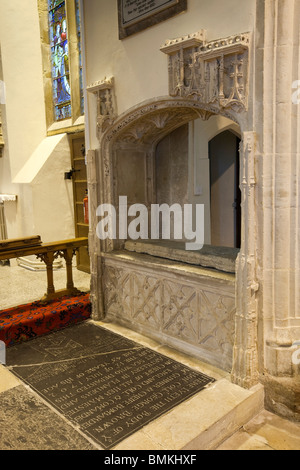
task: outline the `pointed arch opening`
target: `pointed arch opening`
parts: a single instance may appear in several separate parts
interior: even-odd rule
[[[124,197],[128,207],[138,204],[144,206],[149,213],[148,225],[144,224],[140,231],[135,239],[118,237],[113,240],[105,240],[103,251],[111,251],[123,249],[136,252],[155,254],[167,259],[180,260],[192,264],[234,273],[240,242],[229,244],[212,244],[211,219],[210,167],[209,149],[212,138],[225,130],[241,135],[240,127],[228,114],[222,115],[215,114],[209,109],[203,109],[195,102],[188,100],[174,100],[166,99],[155,101],[147,105],[137,107],[119,118],[103,136],[104,173],[109,177],[104,180],[104,189],[103,194],[105,203],[109,202],[116,207],[117,214],[124,213],[124,208],[119,205],[120,197]],[[169,237],[165,238],[160,224],[159,239],[153,238],[151,230],[151,209],[153,205],[171,207]],[[203,235],[203,248],[194,248],[190,254],[185,247],[192,238],[187,238],[184,223],[184,206],[190,206],[192,213],[192,224],[189,229],[189,234],[194,234],[196,241],[201,240],[196,235],[199,231],[197,212],[199,206],[204,206]],[[182,226],[181,233],[176,224],[178,215],[172,209],[177,206]],[[134,219],[127,217],[128,227]],[[145,225],[149,235],[145,237]]]

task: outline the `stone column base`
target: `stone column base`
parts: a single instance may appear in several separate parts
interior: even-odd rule
[[[300,422],[300,376],[294,378],[286,377],[275,377],[268,374],[264,374],[261,381],[265,387],[265,408],[270,411],[287,419]]]

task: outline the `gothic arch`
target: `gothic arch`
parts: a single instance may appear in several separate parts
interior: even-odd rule
[[[233,110],[220,109],[211,105],[206,105],[197,101],[193,98],[178,98],[168,96],[146,101],[132,108],[115,119],[102,116],[98,117],[98,136],[100,143],[100,151],[99,168],[101,183],[101,192],[96,206],[102,203],[109,203],[117,207],[117,199],[116,154],[126,149],[138,151],[144,156],[147,167],[147,185],[148,199],[142,202],[148,204],[153,202],[151,194],[152,190],[151,185],[151,162],[158,142],[177,128],[189,122],[200,118],[205,121],[215,115],[221,115],[229,119],[234,123],[231,127],[237,129],[242,127],[243,119]],[[108,240],[104,242],[103,251],[112,251],[117,245]]]
[[[237,124],[240,128],[244,127],[244,120],[239,114],[232,110],[219,109],[217,106],[207,105],[198,101],[191,97],[187,98],[179,98],[167,96],[147,101],[136,106],[121,115],[106,129],[100,129],[99,136],[100,143],[106,140],[113,142],[122,139],[130,140],[130,133],[132,142],[137,141],[140,139],[144,142],[153,144],[178,127],[192,120],[200,118],[205,121],[214,115],[220,115],[226,117]]]
[[[208,141],[210,141],[216,137],[220,134],[226,131],[229,131],[235,135],[240,139],[241,139],[241,132],[237,125],[235,123],[231,123],[233,124],[226,125],[220,128],[215,132],[209,135],[208,137]]]

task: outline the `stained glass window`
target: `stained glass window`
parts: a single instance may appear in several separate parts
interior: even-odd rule
[[[58,121],[71,117],[71,92],[70,87],[69,64],[68,37],[65,1],[57,0],[48,0],[49,10],[49,21],[52,74],[53,96],[55,120]]]
[[[77,114],[80,108],[81,115],[84,113],[83,74],[82,64],[81,25],[79,0],[47,0],[48,4],[49,28],[51,55],[52,83],[52,90],[54,113],[54,121],[61,121],[70,118],[78,119],[73,114]],[[78,83],[79,89],[75,90],[71,88],[71,84]],[[72,102],[75,103],[74,113],[72,113]],[[77,37],[77,44],[74,38]],[[72,74],[72,80],[69,79]],[[70,24],[67,23],[69,18]]]
[[[85,113],[84,112],[84,104],[83,83],[83,78],[82,57],[81,36],[81,20],[80,15],[79,0],[75,0],[76,15],[76,19],[77,37],[78,41],[79,61],[79,73],[80,95],[80,102],[81,114]]]

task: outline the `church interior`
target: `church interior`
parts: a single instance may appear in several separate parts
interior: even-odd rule
[[[181,451],[181,458],[201,450],[300,450],[300,89],[300,0],[28,0],[0,1],[0,450],[91,450],[112,451],[121,458],[123,451],[163,451],[166,464],[168,452]]]

